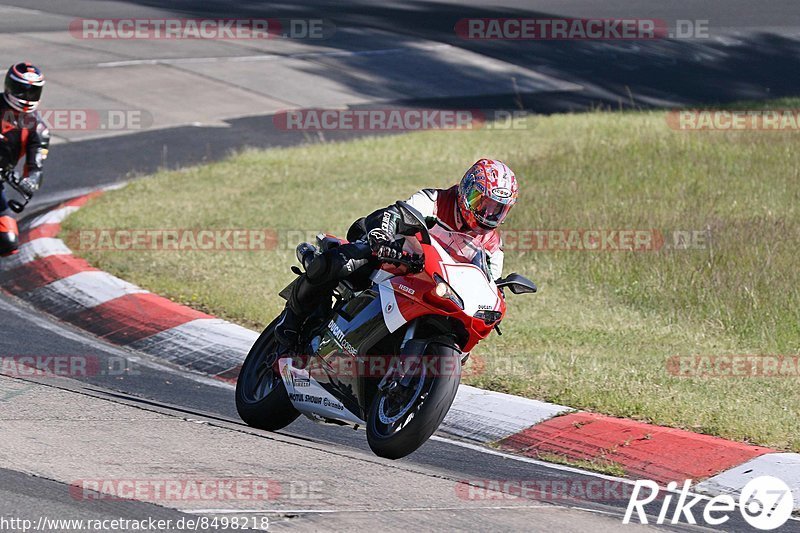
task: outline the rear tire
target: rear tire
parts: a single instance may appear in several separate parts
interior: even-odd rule
[[[434,367],[440,370],[433,376],[425,375],[415,381],[408,390],[419,387],[415,398],[415,390],[410,393],[413,401],[409,401],[410,409],[398,421],[391,423],[384,422],[397,417],[389,417],[393,409],[387,408],[388,396],[387,391],[378,391],[373,399],[369,410],[366,427],[369,446],[376,455],[390,459],[399,459],[413,452],[429,439],[444,419],[456,395],[460,381],[461,371],[460,356],[452,347],[434,339],[425,351],[425,356],[442,358]],[[449,369],[445,373],[440,369]],[[403,413],[401,408],[397,413]]]
[[[270,431],[280,430],[295,420],[300,414],[294,407],[288,397],[287,391],[274,363],[269,360],[275,356],[278,345],[273,333],[277,318],[265,329],[256,341],[247,356],[240,371],[236,386],[235,400],[238,413],[242,420],[250,426]]]

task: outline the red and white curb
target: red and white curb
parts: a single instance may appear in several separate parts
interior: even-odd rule
[[[738,494],[749,480],[762,475],[778,476],[793,489],[795,508],[800,508],[800,455],[660,426],[579,411],[562,406],[462,385],[439,433],[533,458],[551,454],[575,461],[600,461],[619,464],[630,478],[652,480],[663,484],[693,479],[695,491],[711,494]],[[259,333],[172,302],[90,266],[85,260],[75,257],[65,243],[57,237],[61,222],[100,192],[75,198],[23,224],[19,254],[0,260],[0,287],[48,313],[115,344],[129,347],[191,370],[230,382],[235,380],[240,365]]]

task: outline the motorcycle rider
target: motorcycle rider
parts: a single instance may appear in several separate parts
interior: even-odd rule
[[[313,258],[294,284],[286,306],[275,329],[276,338],[283,347],[290,349],[296,344],[300,328],[305,319],[318,307],[329,302],[333,291],[341,280],[348,278],[356,284],[366,281],[378,262],[403,258],[403,239],[396,236],[400,214],[396,206],[390,205],[354,222],[347,234],[348,244],[333,248]],[[490,269],[494,280],[501,277],[503,262],[502,242],[498,229],[517,200],[518,186],[514,173],[504,162],[483,158],[469,168],[459,183],[447,189],[422,189],[406,201],[425,217],[435,217],[445,228],[475,236],[486,250]]]
[[[21,177],[13,177],[20,189],[31,197],[41,186],[43,163],[47,156],[50,139],[49,129],[37,112],[45,80],[40,69],[30,63],[22,62],[10,66],[5,78],[3,97],[0,101],[0,172],[12,174],[21,157],[25,157],[24,171]],[[0,183],[0,257],[16,253],[19,245],[19,236],[16,220],[10,216],[6,195]]]

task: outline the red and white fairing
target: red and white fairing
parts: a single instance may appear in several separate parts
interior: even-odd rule
[[[449,316],[462,322],[470,337],[462,350],[469,352],[477,342],[489,335],[495,325],[505,314],[505,301],[496,284],[476,262],[481,263],[475,258],[484,251],[472,236],[441,230],[431,232],[431,245],[425,245],[412,238],[407,239],[408,245],[421,247],[425,255],[425,267],[421,273],[403,275],[399,268],[385,265],[375,279],[379,286],[383,317],[389,331],[394,332],[411,320],[426,315]],[[463,308],[448,298],[437,295],[435,274],[444,280],[463,302]],[[499,313],[497,320],[488,324],[484,318],[474,316],[482,311],[493,311]]]

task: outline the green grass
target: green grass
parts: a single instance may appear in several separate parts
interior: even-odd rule
[[[796,133],[680,132],[669,129],[663,112],[595,113],[529,118],[519,130],[438,131],[263,151],[247,151],[219,163],[146,177],[96,200],[65,222],[66,231],[91,228],[271,228],[281,234],[279,249],[268,252],[88,252],[83,254],[95,265],[160,294],[256,329],[277,315],[283,303],[275,294],[292,279],[293,244],[287,230],[325,230],[343,235],[352,220],[426,186],[449,186],[480,156],[505,159],[521,178],[521,198],[507,225],[510,229],[591,228],[648,228],[711,231],[711,244],[705,249],[638,253],[569,251],[507,252],[506,270],[523,273],[539,283],[539,295],[510,297],[503,337],[489,337],[474,352],[482,367],[466,380],[476,386],[788,450],[800,451],[800,396],[797,378],[679,378],[667,372],[666,358],[676,355],[753,354],[800,354],[800,271],[795,250],[800,234],[800,154]]]
[[[590,460],[574,460],[561,455],[550,453],[540,453],[536,458],[540,460],[593,471],[612,476],[621,477],[626,477],[626,472],[621,464],[602,458]]]

